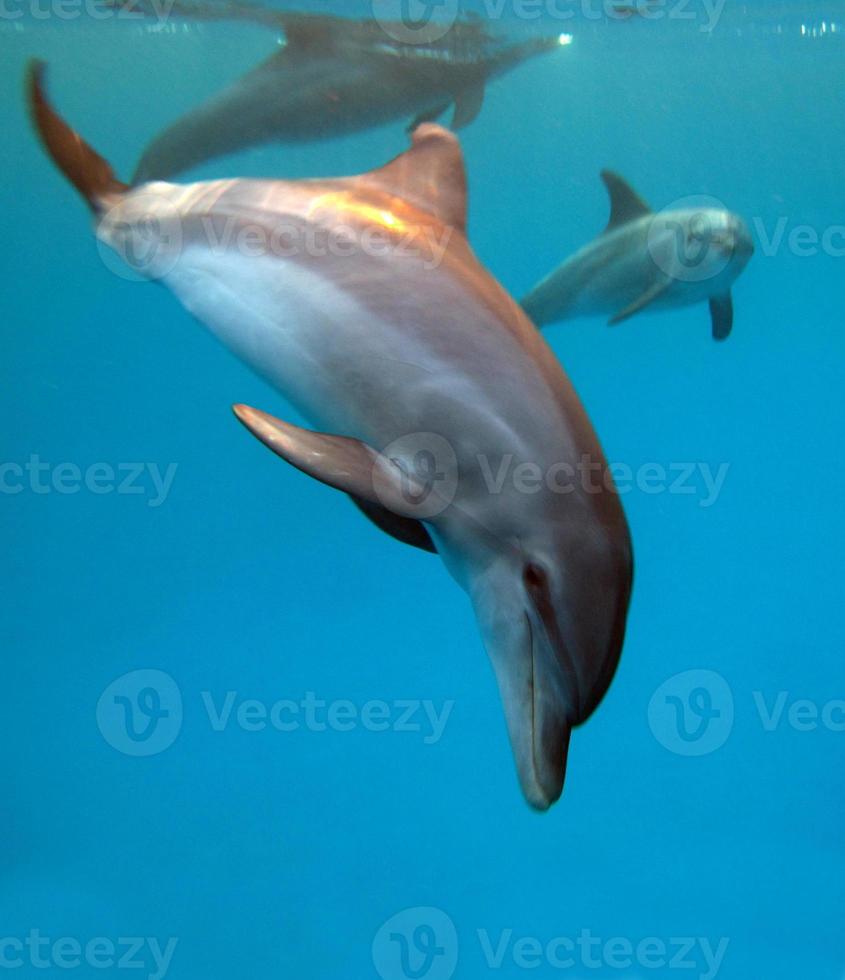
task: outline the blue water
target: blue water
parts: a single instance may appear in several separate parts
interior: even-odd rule
[[[19,491],[0,494],[5,560],[0,698],[0,971],[15,976],[168,976],[175,980],[391,978],[714,977],[730,980],[843,980],[845,884],[842,577],[843,383],[845,72],[834,8],[727,4],[722,23],[706,34],[696,22],[520,21],[513,15],[501,29],[571,31],[573,43],[491,85],[481,118],[462,134],[470,180],[470,236],[480,257],[516,296],[604,226],[607,206],[598,170],[616,168],[657,208],[694,193],[713,195],[751,222],[758,250],[734,290],[736,325],[728,343],[711,342],[706,307],[642,316],[613,330],[592,319],[553,327],[547,336],[581,394],[613,462],[727,468],[720,493],[651,493],[635,486],[623,499],[636,548],[636,584],[623,659],[605,702],[572,741],[565,797],[547,814],[532,813],[519,794],[495,685],[468,602],[436,559],[380,536],[342,496],[284,465],[249,437],[228,412],[238,400],[296,419],[281,398],[205,334],[161,287],[122,279],[99,256],[84,207],[43,156],[24,119],[19,79],[29,56],[51,62],[51,88],[64,113],[125,175],[152,132],[271,51],[273,38],[256,27],[202,25],[156,32],[107,21],[0,20],[4,311],[0,365],[1,462],[30,467]],[[326,144],[253,150],[193,174],[308,176],[359,172],[392,157],[406,142],[399,124]],[[161,751],[136,758],[132,740],[97,708],[102,693],[126,673],[163,671]],[[242,701],[301,703],[308,696],[330,703],[388,703],[389,730],[303,722],[293,732],[236,720]],[[144,463],[139,492],[58,491],[101,463],[100,481]],[[398,701],[452,707],[439,739],[420,710],[415,731],[398,731]],[[129,700],[154,687],[147,673],[118,682]],[[173,463],[176,475],[162,501],[151,480]],[[131,966],[117,964],[131,936],[144,941]],[[212,722],[230,691],[236,700],[227,724]],[[157,974],[151,937],[173,955]],[[688,711],[672,719],[666,690]],[[800,245],[808,228],[828,244]],[[401,936],[413,955],[402,970]],[[705,948],[724,954],[708,969]]]

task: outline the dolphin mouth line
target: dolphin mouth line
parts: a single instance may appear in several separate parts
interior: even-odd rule
[[[534,641],[534,631],[528,611],[524,611],[524,615],[527,626],[531,663],[530,689],[531,693],[531,751],[535,777],[539,770],[539,762],[537,754],[536,696],[536,665]]]
[[[535,601],[535,608],[541,619],[546,639],[554,661],[558,669],[571,680],[571,684],[567,685],[567,691],[572,701],[571,705],[572,713],[576,719],[581,719],[581,693],[578,673],[568,648],[562,637],[554,612],[548,597],[544,597],[543,601],[539,602]],[[532,658],[534,649],[534,631],[529,617],[526,611],[532,645]]]

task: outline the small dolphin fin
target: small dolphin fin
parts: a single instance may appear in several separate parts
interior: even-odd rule
[[[474,121],[482,109],[485,95],[485,87],[483,83],[465,88],[455,99],[455,106],[451,124],[452,130],[459,130]]]
[[[56,165],[79,192],[95,212],[102,209],[108,196],[127,191],[127,186],[116,179],[110,165],[91,148],[61,117],[51,106],[44,91],[44,83],[47,65],[43,62],[34,60],[27,66],[26,83],[31,119],[45,149]]]
[[[733,323],[733,305],[731,293],[729,292],[722,296],[711,298],[709,302],[713,339],[717,341],[723,341],[730,335]]]
[[[419,113],[409,124],[406,130],[408,133],[412,133],[420,126],[425,123],[434,122],[449,108],[450,103],[446,102],[437,106],[432,109],[426,109]]]
[[[416,207],[436,217],[445,224],[462,232],[466,230],[467,197],[465,168],[459,142],[452,132],[434,123],[424,123],[413,132],[411,148],[384,166],[352,180],[405,199]]]
[[[401,542],[431,553],[437,553],[437,549],[423,523],[417,520],[397,515],[382,506],[352,495],[352,500],[366,517],[371,520],[374,525],[390,536]]]
[[[620,175],[608,170],[603,170],[600,175],[609,194],[611,207],[610,216],[606,231],[611,230],[636,219],[652,213],[648,205]]]
[[[320,48],[329,48],[348,31],[348,21],[338,18],[316,14],[286,13],[280,12],[276,15],[283,28],[287,42],[288,50],[295,52],[304,51],[313,51]]]
[[[609,325],[616,325],[631,317],[642,310],[649,305],[667,290],[670,284],[670,280],[659,280],[646,290],[629,305],[614,315],[608,322]]]
[[[403,518],[418,519],[419,503],[430,495],[430,489],[421,485],[413,476],[402,472],[396,464],[365,443],[352,438],[315,432],[282,421],[268,414],[245,405],[234,405],[233,412],[248,430],[276,454],[301,471],[326,484]]]

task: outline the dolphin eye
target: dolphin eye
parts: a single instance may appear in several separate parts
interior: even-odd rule
[[[523,582],[528,592],[533,595],[543,594],[548,591],[548,577],[544,569],[540,565],[530,562],[525,565],[523,572]]]

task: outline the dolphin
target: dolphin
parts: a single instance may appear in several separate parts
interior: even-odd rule
[[[205,161],[262,143],[309,141],[346,134],[410,117],[410,130],[423,121],[432,121],[453,105],[452,128],[458,129],[472,122],[481,110],[487,82],[532,56],[560,47],[559,36],[510,43],[489,35],[478,20],[459,20],[442,35],[422,44],[403,41],[402,24],[391,25],[372,20],[359,21],[329,16],[279,12],[234,6],[239,19],[250,13],[266,26],[274,25],[283,31],[287,42],[263,63],[167,127],[144,150],[131,181],[135,184],[155,179],[167,179]],[[202,15],[203,6],[188,6],[190,16]]]
[[[620,175],[606,170],[600,174],[610,196],[611,210],[609,222],[604,232],[564,262],[523,297],[522,307],[539,328],[568,318],[590,315],[610,315],[609,324],[617,324],[645,309],[668,309],[709,301],[713,339],[721,341],[729,337],[733,322],[731,287],[753,254],[752,238],[744,220],[729,211],[712,207],[692,207],[655,213]]]
[[[410,149],[379,169],[354,177],[298,181],[230,179],[181,185],[157,181],[134,189],[119,181],[110,167],[53,109],[44,92],[44,65],[32,64],[28,81],[31,115],[45,149],[93,211],[97,237],[123,256],[146,255],[145,274],[168,287],[187,310],[272,384],[316,427],[307,430],[245,405],[234,406],[240,422],[280,457],[312,477],[349,494],[376,525],[400,541],[437,553],[471,600],[499,686],[522,791],[533,808],[546,809],[562,794],[571,729],[591,716],[613,677],[622,647],[632,581],[632,549],[627,523],[601,447],[577,394],[543,338],[514,301],[477,260],[466,238],[466,178],[458,139],[446,128],[426,123],[414,130]]]

